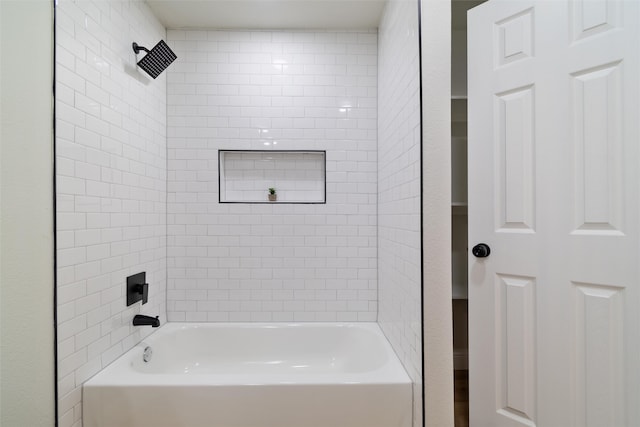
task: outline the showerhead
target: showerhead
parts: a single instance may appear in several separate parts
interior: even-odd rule
[[[141,50],[143,50],[148,53],[141,59],[137,63],[142,69],[154,79],[164,71],[177,57],[175,54],[163,40],[161,40],[150,50],[144,47],[140,46],[134,41],[132,45],[133,49],[136,54]]]

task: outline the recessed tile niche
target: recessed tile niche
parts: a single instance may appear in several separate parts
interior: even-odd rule
[[[253,150],[249,151],[231,150],[219,150],[219,202],[224,203],[326,203],[326,151],[267,151]],[[276,188],[277,201],[268,201],[269,188]]]

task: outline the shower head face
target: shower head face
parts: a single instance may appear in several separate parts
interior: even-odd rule
[[[137,65],[141,68],[154,79],[158,77],[177,57],[175,54],[163,40],[160,40],[143,58],[138,61]]]

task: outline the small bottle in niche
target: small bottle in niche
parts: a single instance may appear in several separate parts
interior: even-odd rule
[[[268,190],[268,200],[272,202],[276,201],[277,199],[276,189],[272,187],[271,186]]]

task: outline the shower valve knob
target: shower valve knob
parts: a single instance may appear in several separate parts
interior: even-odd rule
[[[483,243],[479,243],[472,248],[472,253],[475,257],[480,258],[484,258],[489,256],[491,252],[490,248],[487,244]]]

